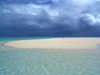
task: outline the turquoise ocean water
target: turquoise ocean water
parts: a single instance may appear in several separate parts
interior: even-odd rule
[[[1,37],[0,40],[0,42],[5,42],[10,41],[21,40],[25,40],[38,39],[43,39],[54,38],[52,37],[13,37],[15,38],[10,37],[6,38],[8,37]],[[56,38],[57,38],[57,37],[56,36]]]
[[[17,49],[6,47],[2,48],[0,48],[1,49],[0,52],[0,75],[100,75],[100,50],[92,50],[88,51],[84,50],[76,51],[72,50],[74,51],[62,50],[45,50],[23,49],[24,50],[20,49]],[[0,38],[1,42],[11,41],[14,40],[36,39],[38,38]],[[40,39],[39,37],[38,39]],[[43,37],[42,39],[44,39]]]

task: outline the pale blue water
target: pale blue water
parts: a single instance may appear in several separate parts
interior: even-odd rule
[[[0,75],[100,75],[100,50],[96,50],[86,51],[87,50],[79,51],[74,51],[58,50],[25,50],[15,49],[11,50],[10,48],[2,48],[5,50],[1,50],[0,53]]]

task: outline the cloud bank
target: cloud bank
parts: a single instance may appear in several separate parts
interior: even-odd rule
[[[14,0],[11,1],[7,0],[1,0],[0,11],[0,36],[100,36],[100,13],[99,9],[100,5],[100,1],[98,0],[62,0],[36,0],[32,1],[24,0],[26,1]]]

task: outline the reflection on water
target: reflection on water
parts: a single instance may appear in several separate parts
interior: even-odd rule
[[[5,50],[7,51],[0,51],[0,75],[100,75],[100,51],[88,51],[90,52],[84,51],[64,51],[50,50],[52,51],[48,50],[19,50],[9,51]]]

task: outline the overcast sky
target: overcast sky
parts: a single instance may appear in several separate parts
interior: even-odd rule
[[[0,37],[17,36],[70,36],[68,37],[77,36],[100,36],[100,0],[0,0]]]

